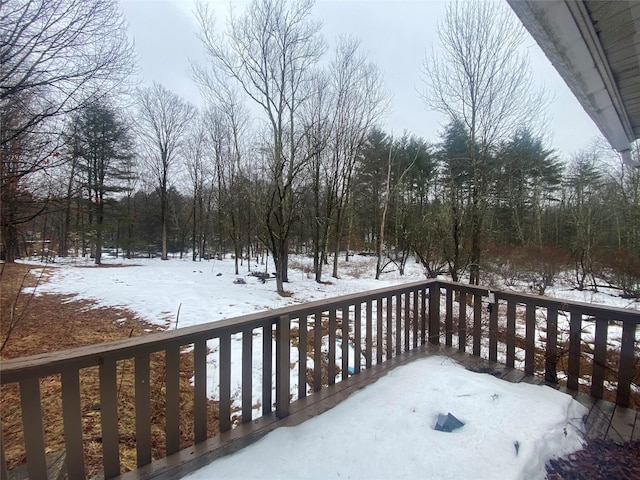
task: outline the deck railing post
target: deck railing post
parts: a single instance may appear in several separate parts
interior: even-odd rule
[[[276,360],[276,415],[279,419],[289,416],[290,390],[290,319],[288,315],[284,315],[279,317],[277,325]]]

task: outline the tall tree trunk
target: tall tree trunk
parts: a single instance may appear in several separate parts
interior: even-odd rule
[[[375,279],[379,280],[381,272],[382,251],[385,239],[385,229],[386,217],[390,200],[391,165],[392,161],[392,145],[389,149],[386,184],[385,189],[385,196],[383,206],[383,210],[381,218],[380,232],[376,246],[376,252],[377,258]]]

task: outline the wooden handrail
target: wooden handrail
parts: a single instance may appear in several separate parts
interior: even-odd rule
[[[506,300],[512,300],[518,303],[535,303],[537,306],[555,308],[568,311],[576,310],[590,316],[597,316],[602,313],[610,317],[614,314],[617,320],[639,324],[640,322],[640,311],[617,307],[607,306],[570,300],[541,296],[533,294],[521,293],[504,290],[496,290],[483,286],[478,286],[440,280],[438,280],[438,284],[442,287],[449,285],[459,291],[476,295],[487,296],[489,292],[495,293],[500,298]]]
[[[108,359],[115,361],[131,358],[142,352],[151,353],[165,350],[171,346],[192,344],[198,340],[216,338],[221,335],[239,333],[244,329],[261,327],[266,321],[275,324],[280,316],[287,315],[293,319],[312,311],[330,311],[344,305],[358,301],[362,303],[400,292],[410,291],[436,282],[434,279],[389,287],[286,307],[236,317],[147,335],[36,355],[0,361],[0,383],[4,384],[16,382],[29,376],[42,377],[59,373],[69,368],[79,369],[99,365]]]

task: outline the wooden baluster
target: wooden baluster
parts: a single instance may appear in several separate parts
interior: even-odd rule
[[[403,323],[402,314],[402,299],[404,295],[400,294],[395,295],[396,315],[395,328],[396,332],[395,339],[395,356],[399,355],[402,351],[403,337],[403,328],[402,321]]]
[[[117,407],[118,400],[117,395],[117,385],[116,364],[115,360],[104,360],[99,369],[100,399],[101,425],[104,476],[108,479],[118,476],[120,472],[119,445],[118,420]],[[30,475],[31,478],[40,478],[34,477]]]
[[[429,302],[429,330],[428,334],[429,338],[429,342],[436,345],[440,343],[439,333],[440,325],[440,288],[438,283],[433,283],[430,285]]]
[[[616,403],[623,407],[630,407],[630,386],[633,379],[635,359],[634,354],[634,346],[636,334],[636,324],[629,322],[624,322],[621,342],[620,355],[620,363],[618,375],[618,379]],[[640,428],[638,425],[636,428]]]
[[[149,353],[135,355],[135,417],[136,439],[137,466],[140,467],[151,463],[151,454],[150,391],[150,362]]]
[[[366,368],[369,369],[372,367],[372,361],[373,339],[373,324],[372,313],[373,305],[371,300],[367,300],[366,305],[366,356],[365,360],[366,364]]]
[[[427,297],[426,288],[420,289],[420,331],[421,345],[425,345],[427,340]]]
[[[166,442],[166,451],[168,456],[180,450],[180,348],[178,345],[172,345],[166,349],[165,356],[166,371],[165,375],[166,397],[166,424],[165,428]]]
[[[277,327],[276,358],[277,365],[276,370],[276,416],[281,419],[289,415],[290,393],[290,321],[289,316],[285,315],[279,317]],[[334,324],[335,322],[335,312],[334,314]]]
[[[85,478],[82,430],[82,418],[80,392],[79,374],[78,370],[68,370],[61,373],[61,383],[63,408],[64,430],[65,447],[67,472],[69,480],[81,479]]]
[[[578,311],[571,311],[570,316],[569,352],[568,363],[568,371],[567,388],[573,390],[578,390],[578,384],[580,366],[581,346],[581,333],[582,313]]]
[[[607,361],[606,357],[607,349],[607,342],[608,320],[601,317],[596,317],[595,324],[595,339],[592,374],[592,382],[590,392],[593,397],[599,398],[603,398],[603,388],[605,377],[605,373]]]
[[[516,326],[516,302],[510,299],[507,304],[507,315],[506,338],[506,363],[507,367],[514,368],[515,364],[515,348]]]
[[[404,351],[408,351],[410,348],[410,343],[411,319],[410,310],[411,304],[411,292],[407,291],[404,295]]]
[[[194,342],[194,349],[193,353],[194,361],[194,439],[195,443],[199,443],[207,439],[207,408],[206,385],[206,363],[207,347],[205,339],[199,339]],[[223,361],[221,357],[219,362],[222,368]]]
[[[273,372],[273,325],[269,319],[262,327],[263,333],[263,343],[262,352],[263,356],[262,369],[263,373],[262,380],[262,414],[265,415],[269,414],[272,410],[273,399],[272,398]]]
[[[382,298],[378,298],[376,301],[376,312],[377,324],[376,335],[377,339],[376,358],[376,364],[382,363],[383,355],[383,319]]]
[[[489,303],[489,310],[490,308],[489,317],[489,360],[493,362],[497,362],[497,339],[498,321],[499,303],[497,298],[497,294],[494,293],[495,297],[495,303]]]
[[[557,382],[557,361],[558,357],[557,350],[557,322],[558,312],[557,308],[547,307],[547,325],[546,346],[545,369],[545,381],[549,383],[556,384]]]
[[[362,321],[361,304],[359,301],[355,304],[354,317],[354,347],[355,351],[354,360],[354,373],[359,374],[361,370],[361,358],[362,354],[361,350],[362,340]]]
[[[299,339],[298,344],[298,398],[302,398],[306,397],[307,391],[307,381],[306,377],[308,341],[307,336],[307,313],[305,312],[300,314],[298,322]]]
[[[445,344],[448,346],[452,346],[453,334],[453,317],[452,313],[453,309],[453,292],[450,286],[447,286],[446,291],[446,296],[445,303],[446,307],[445,318]]]
[[[250,423],[252,420],[253,398],[253,329],[243,329],[242,334],[242,423]],[[305,349],[305,357],[306,355],[306,347]]]
[[[390,294],[386,298],[386,359],[388,360],[392,358],[393,354],[393,311],[392,304],[393,298]]]
[[[329,351],[328,382],[329,385],[335,385],[336,369],[336,331],[337,327],[336,316],[336,311],[333,307],[329,312],[329,342],[328,349]]]
[[[419,330],[419,318],[420,314],[419,303],[419,290],[414,290],[412,295],[413,297],[412,322],[412,341],[413,341],[412,345],[414,349],[418,347],[418,343],[420,335]]]
[[[467,351],[466,350],[467,336],[466,314],[467,304],[467,297],[466,292],[459,291],[459,306],[458,329],[458,349],[463,352]]]
[[[320,391],[322,387],[322,339],[323,335],[322,330],[322,311],[317,311],[314,315],[314,387],[314,392]]]
[[[527,375],[534,375],[535,371],[535,343],[536,321],[536,308],[535,304],[528,302],[526,305],[526,316],[525,321],[526,325],[525,338],[525,366],[524,370]]]
[[[231,335],[228,333],[222,333],[219,338],[219,418],[220,432],[223,433],[231,430],[231,339]]]
[[[0,480],[8,480],[8,473],[6,465],[6,459],[4,451],[2,433],[0,430]],[[74,477],[69,476],[71,480],[74,480]],[[79,478],[85,478],[84,477]]]
[[[342,318],[341,325],[342,323],[341,333],[342,337],[341,342],[342,366],[341,364],[342,371],[341,380],[347,380],[349,373],[349,306],[342,306]]]
[[[480,294],[474,294],[474,314],[473,337],[473,355],[480,357],[481,355],[481,348],[482,326],[482,298]]]
[[[32,377],[21,380],[19,383],[24,439],[27,461],[27,471],[30,479],[47,478],[47,468],[45,454],[40,389],[39,377]],[[119,474],[119,463],[117,463],[118,473],[113,468],[113,462],[109,462],[109,469],[104,471],[109,473],[111,477],[115,476]],[[116,418],[116,447],[117,445],[117,416]]]

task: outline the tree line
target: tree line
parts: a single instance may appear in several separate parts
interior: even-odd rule
[[[251,270],[265,250],[273,263],[277,290],[284,294],[291,251],[313,256],[315,280],[322,283],[324,275],[339,276],[338,256],[358,253],[377,256],[376,278],[391,265],[403,272],[409,257],[416,257],[429,277],[441,274],[478,284],[481,272],[505,252],[517,248],[531,256],[559,255],[572,266],[579,289],[595,285],[604,272],[630,295],[640,291],[640,172],[624,166],[600,143],[562,162],[539,131],[548,96],[535,88],[526,56],[520,53],[524,32],[506,9],[491,2],[452,2],[438,28],[441,48],[425,58],[421,77],[425,104],[450,119],[434,143],[406,132],[397,135],[379,127],[391,104],[380,70],[369,60],[357,39],[341,36],[330,50],[312,13],[313,1],[256,0],[241,14],[231,13],[223,30],[206,3],[197,3],[196,16],[207,61],[192,65],[191,75],[202,92],[203,106],[195,107],[160,84],[134,89],[127,82],[136,67],[118,2],[66,0],[60,2],[8,0],[0,13],[2,184],[1,227],[3,257],[8,263],[32,250],[52,250],[57,256],[90,255],[99,265],[106,251],[127,257],[178,254],[196,261],[227,253]]]

